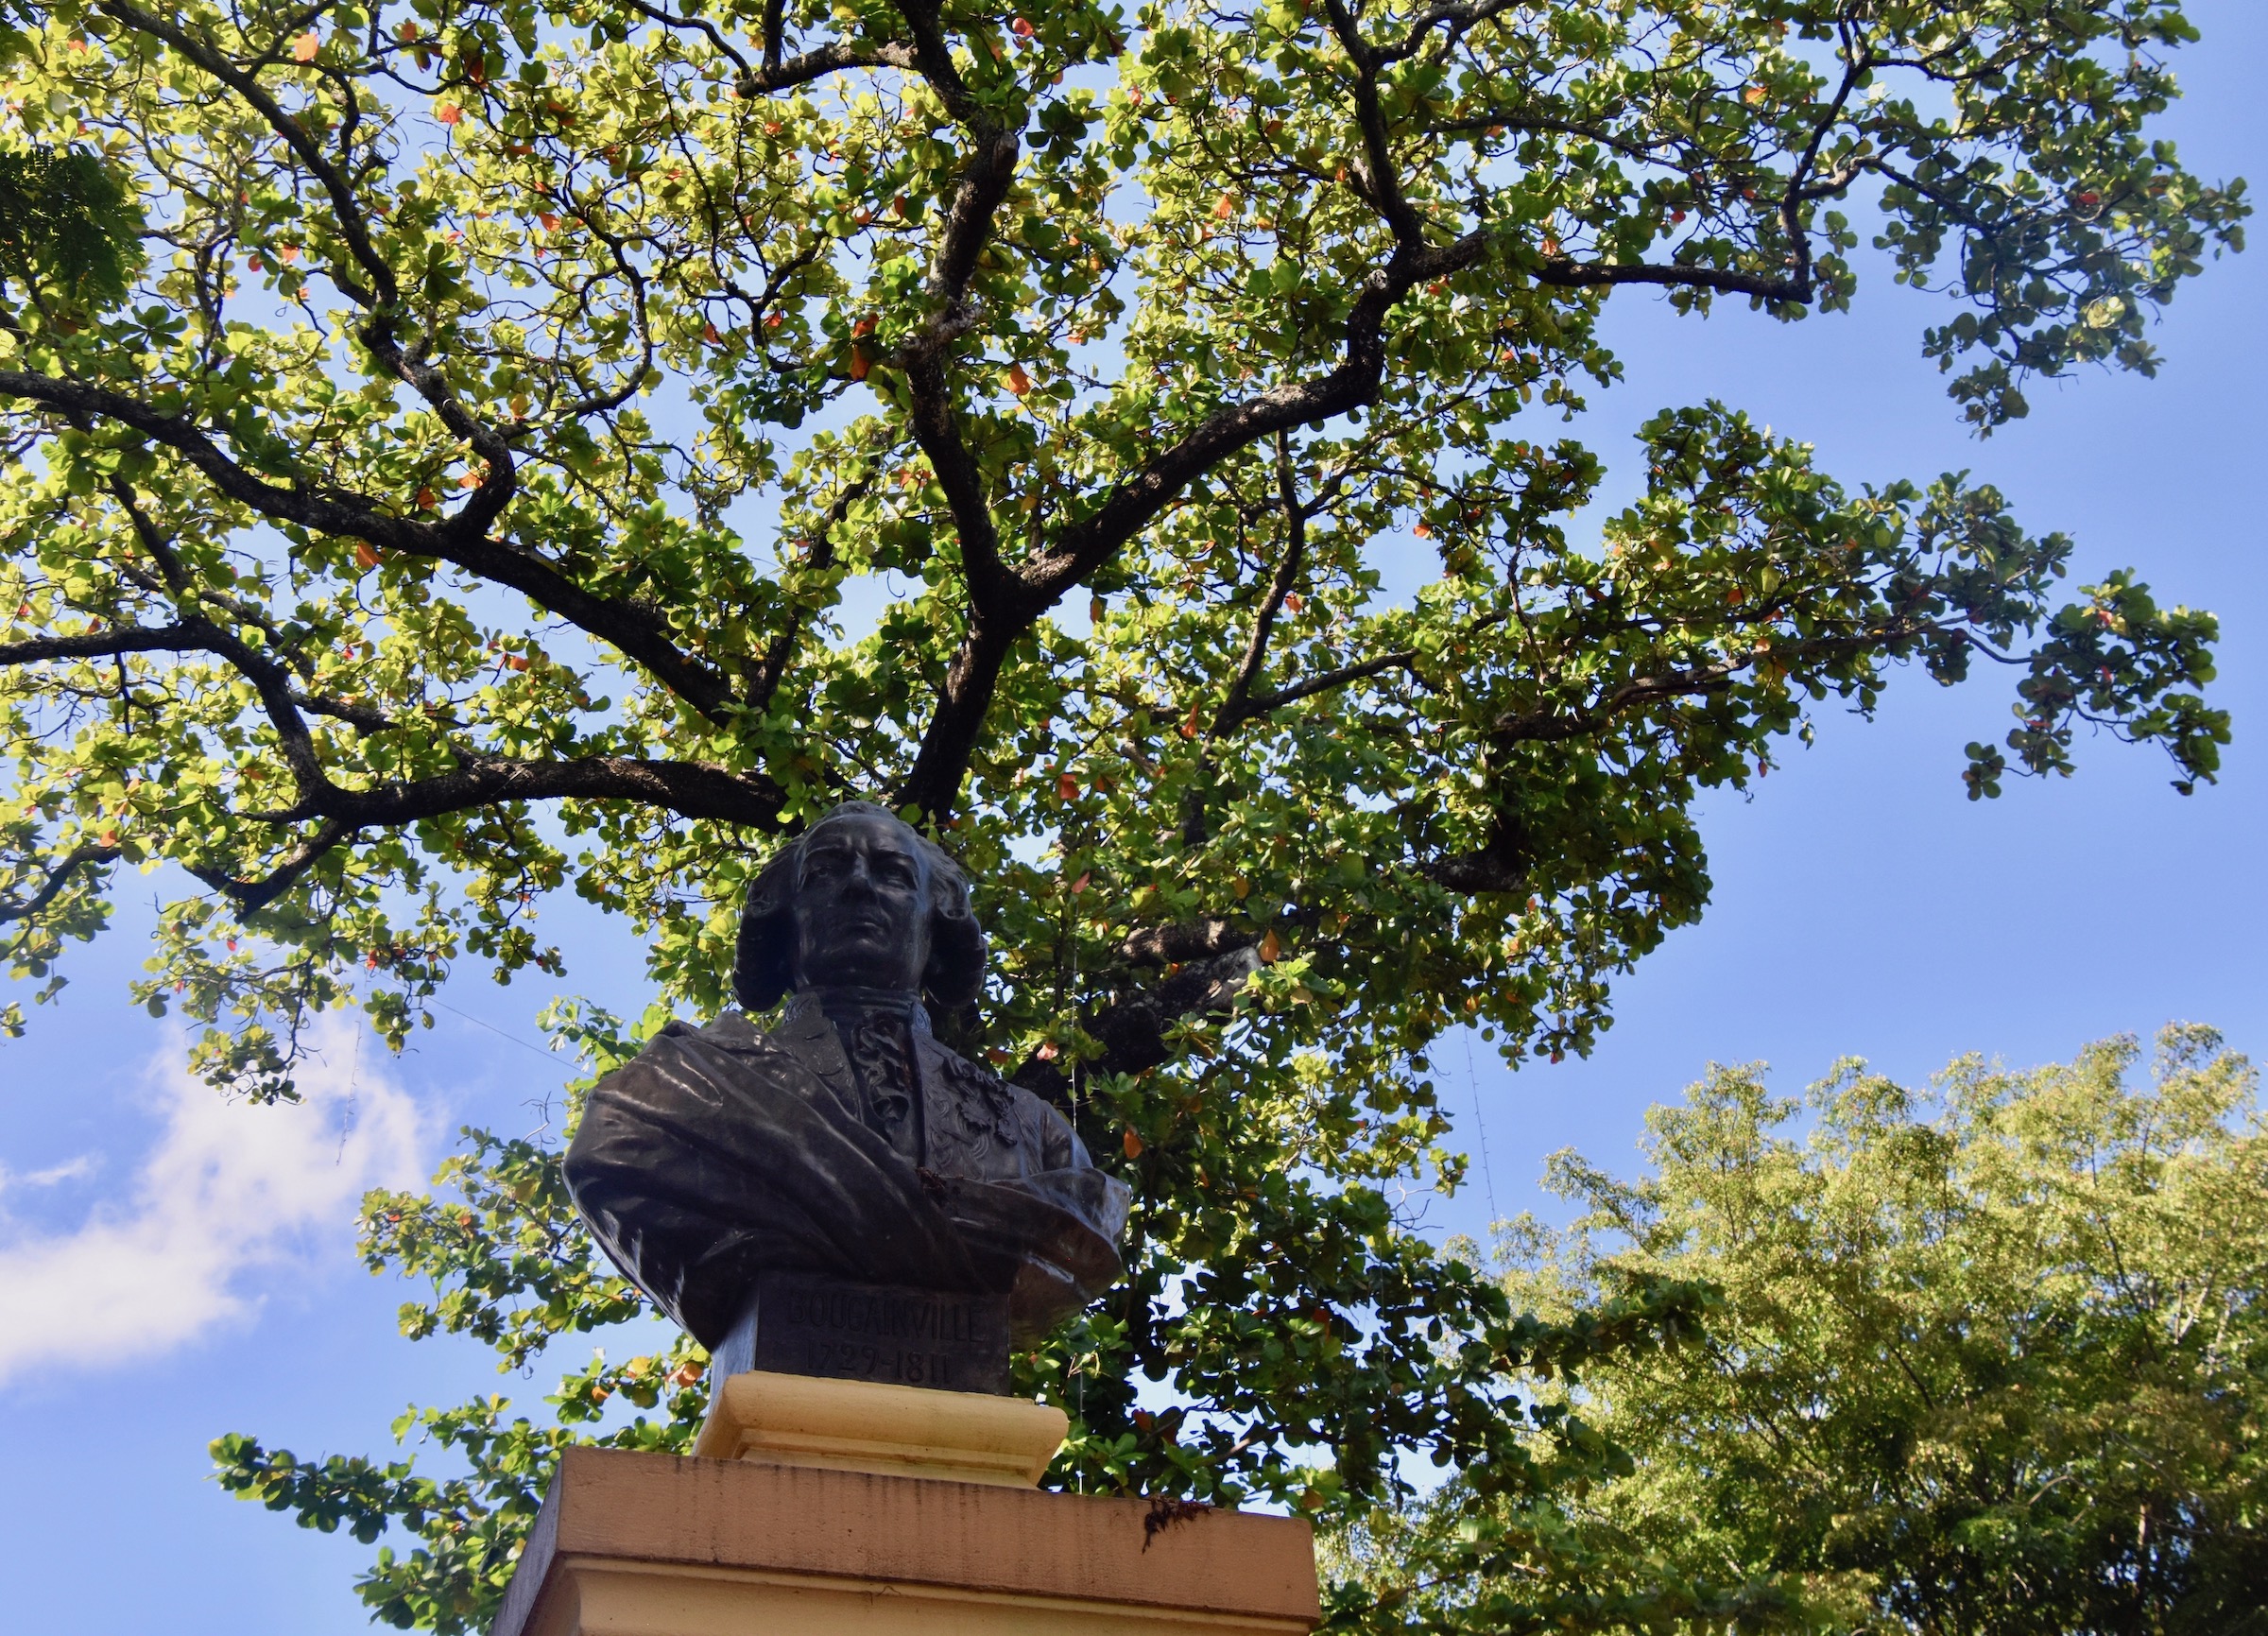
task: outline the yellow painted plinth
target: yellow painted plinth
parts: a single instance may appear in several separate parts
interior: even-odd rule
[[[1187,1512],[1137,1499],[1088,1498],[1018,1487],[796,1465],[575,1448],[566,1452],[490,1636],[1306,1636],[1320,1619],[1311,1531],[1301,1520],[1226,1511]]]
[[[773,1464],[1025,1488],[1034,1487],[1068,1434],[1068,1418],[1059,1408],[1025,1400],[881,1383],[747,1370],[718,1382],[694,1453],[705,1458],[759,1460]]]

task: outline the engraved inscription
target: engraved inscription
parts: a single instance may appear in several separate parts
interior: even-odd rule
[[[1005,1298],[946,1295],[774,1275],[761,1282],[755,1315],[752,1367],[789,1372],[876,1381],[952,1390],[998,1392],[1006,1389],[1006,1305]]]

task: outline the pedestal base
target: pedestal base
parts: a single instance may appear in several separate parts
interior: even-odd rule
[[[727,1376],[714,1385],[710,1413],[696,1442],[696,1455],[1024,1488],[1034,1487],[1067,1434],[1068,1419],[1060,1409],[1026,1400],[885,1384],[751,1370]]]
[[[1310,1529],[1299,1520],[836,1470],[583,1449],[567,1451],[490,1636],[1306,1636],[1320,1617]]]

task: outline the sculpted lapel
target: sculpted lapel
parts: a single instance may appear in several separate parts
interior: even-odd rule
[[[857,1122],[859,1102],[856,1085],[834,1024],[815,1009],[791,1014],[766,1038],[787,1049],[834,1099],[839,1116]]]

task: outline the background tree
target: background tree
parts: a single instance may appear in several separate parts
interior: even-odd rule
[[[2019,719],[2005,747],[1970,747],[1972,793],[2017,768],[2064,772],[2079,723],[2164,747],[2184,790],[2212,773],[2226,724],[2203,699],[2212,626],[2118,573],[2057,605],[2069,542],[2032,535],[1964,477],[1853,490],[1721,405],[1669,409],[1645,429],[1643,496],[1574,538],[1602,468],[1559,424],[1617,372],[1598,315],[1630,284],[1695,314],[1733,298],[1791,320],[1848,303],[1862,260],[1948,298],[1924,344],[1980,431],[2023,411],[2022,383],[2088,363],[2148,370],[2145,314],[2241,231],[2241,188],[2206,186],[2148,133],[2188,27],[2175,0],[1790,0],[1048,8],[1032,17],[909,0],[146,5],[72,0],[0,34],[0,148],[57,174],[96,155],[143,215],[124,301],[44,250],[0,266],[0,414],[12,463],[0,504],[0,730],[13,766],[0,822],[0,930],[15,973],[51,978],[69,941],[100,931],[129,865],[167,886],[143,1004],[187,1016],[216,1084],[284,1097],[304,1021],[351,1003],[398,1042],[459,960],[558,972],[533,921],[544,894],[572,888],[647,940],[658,1009],[633,1028],[568,1003],[557,1022],[602,1067],[668,1008],[716,1009],[739,892],[777,840],[846,794],[881,797],[930,826],[979,879],[999,957],[991,991],[947,1032],[1065,1105],[1138,1193],[1127,1285],[1019,1368],[1080,1419],[1056,1479],[1332,1507],[1389,1489],[1410,1450],[1539,1496],[1559,1479],[1520,1437],[1518,1369],[1685,1333],[1698,1297],[1666,1284],[1572,1327],[1516,1322],[1493,1284],[1406,1231],[1383,1184],[1457,1179],[1424,1052],[1453,1023],[1486,1027],[1513,1057],[1584,1050],[1604,1020],[1608,980],[1707,900],[1693,800],[1763,770],[1817,699],[1868,708],[1900,664],[1951,681],[1980,654],[2015,670]],[[547,1451],[618,1391],[676,1418],[609,1436],[679,1438],[696,1357],[681,1353],[571,1375],[551,1429],[485,1399],[423,1420],[472,1460],[463,1484],[228,1444],[228,1477],[321,1525],[404,1524],[423,1543],[370,1582],[388,1618],[463,1626],[501,1583]],[[576,1233],[541,1149],[476,1138],[438,1198],[375,1201],[369,1253],[441,1285],[405,1322],[493,1339],[507,1365],[636,1309]],[[1425,545],[1423,586],[1388,596],[1409,528]],[[79,220],[112,244],[131,213],[94,202]]]
[[[1700,1347],[1666,1368],[1641,1358],[1604,1361],[1583,1376],[1585,1418],[1635,1461],[1632,1473],[1572,1506],[1562,1555],[1597,1572],[1587,1590],[1628,1587],[1647,1573],[1744,1588],[1724,1605],[1815,1628],[2037,1636],[2150,1631],[2229,1635],[2268,1629],[2258,1588],[2268,1579],[2268,1465],[2261,1457],[2268,1360],[2268,1144],[2252,1067],[2204,1027],[2164,1030],[2148,1084],[2130,1082],[2141,1052],[2130,1037],[2095,1044],[2071,1064],[2012,1074],[1972,1058],[1954,1062],[1934,1095],[1901,1088],[1847,1061],[1801,1102],[1771,1096],[1755,1071],[1721,1069],[1648,1121],[1651,1176],[1624,1185],[1567,1153],[1554,1158],[1553,1182],[1589,1213],[1565,1235],[1521,1224],[1513,1301],[1560,1315],[1662,1277],[1706,1281],[1722,1295]],[[1491,1497],[1457,1485],[1423,1512],[1382,1519],[1355,1549],[1383,1597],[1493,1629],[1492,1604],[1534,1605],[1530,1584],[1489,1585],[1484,1576],[1538,1553]],[[1646,1627],[1600,1597],[1578,1606],[1587,1629]]]

